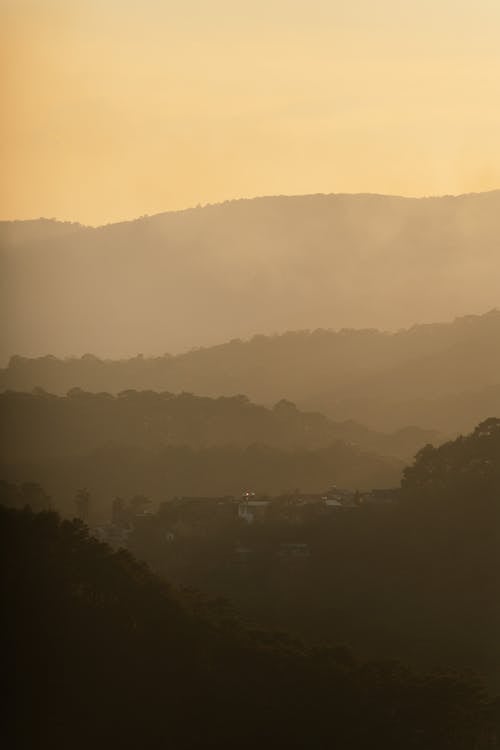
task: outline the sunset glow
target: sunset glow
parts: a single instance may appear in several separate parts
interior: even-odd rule
[[[99,224],[172,209],[259,195],[352,192],[429,195],[490,190],[500,186],[500,5],[497,0],[421,0],[417,4],[395,0],[344,2],[337,0],[255,0],[252,4],[232,0],[186,0],[182,3],[156,0],[0,0],[3,109],[1,124],[1,219],[47,216]]]

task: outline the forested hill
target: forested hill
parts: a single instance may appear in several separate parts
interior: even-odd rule
[[[333,331],[325,330],[291,332],[276,336],[258,335],[247,341],[235,340],[222,345],[194,350],[182,355],[150,358],[140,356],[125,360],[102,360],[89,354],[79,358],[58,359],[52,356],[31,359],[15,357],[0,375],[0,386],[24,391],[39,387],[62,394],[74,387],[116,393],[125,389],[184,391],[213,396],[245,393],[255,401],[271,404],[285,398],[297,403],[299,407],[322,411],[338,421],[355,420],[381,430],[396,430],[412,424],[449,433],[465,431],[500,408],[500,311],[494,310],[483,315],[462,317],[450,323],[417,326],[391,334],[370,329]]]
[[[380,455],[351,442],[354,436],[379,443],[381,449],[399,451],[413,441],[425,442],[426,433],[417,430],[410,434],[378,435],[355,425],[336,425],[321,415],[303,413],[284,400],[271,409],[252,404],[244,397],[213,399],[153,392],[126,392],[115,397],[105,393],[93,394],[75,390],[64,398],[47,394],[7,393],[0,395],[1,450],[0,476],[8,481],[41,483],[53,497],[58,508],[72,513],[75,493],[84,485],[90,490],[98,516],[108,515],[112,500],[116,495],[145,494],[156,502],[178,495],[238,495],[245,490],[274,494],[298,488],[305,492],[320,492],[332,484],[359,489],[396,486],[399,482],[404,464],[400,459]]]
[[[489,309],[498,305],[500,190],[489,193],[437,198],[413,199],[373,195],[320,195],[258,198],[157,215],[123,223],[96,228],[50,222],[4,222],[0,224],[2,321],[10,321],[3,332],[0,363],[13,354],[62,356],[87,352],[113,357],[147,353],[178,352],[191,347],[262,333],[309,328],[375,327],[391,329]]]
[[[226,596],[248,617],[271,628],[286,628],[309,640],[333,637],[340,642],[347,642],[367,657],[399,658],[417,668],[453,667],[476,670],[497,693],[500,689],[500,601],[498,596],[500,563],[500,419],[492,417],[477,426],[473,432],[436,448],[425,446],[404,473],[402,487],[391,504],[373,504],[362,499],[356,510],[332,513],[318,505],[297,503],[297,495],[273,499],[267,518],[243,528],[214,520],[213,512],[180,503],[165,503],[128,538],[130,549],[181,586],[200,587],[213,596]],[[202,552],[196,532],[196,523],[207,529]],[[11,492],[12,501],[22,507],[20,496]],[[192,543],[184,536],[191,523]],[[166,545],[165,537],[171,531],[175,539]],[[287,546],[292,542],[299,547],[298,555]]]
[[[439,441],[435,432],[412,428],[388,434],[370,430],[354,422],[336,423],[319,413],[301,411],[291,402],[282,399],[271,408],[254,404],[245,396],[210,398],[181,393],[127,390],[115,396],[107,393],[94,393],[75,388],[62,397],[39,391],[31,393],[7,392],[0,394],[0,410],[3,458],[49,456],[80,454],[114,444],[150,449],[159,449],[171,446],[187,446],[197,449],[228,445],[246,447],[257,444],[289,450],[300,449],[313,450],[327,447],[338,440],[356,449],[409,460],[426,443]]]
[[[9,747],[69,748],[145,748],[172,747],[189,750],[209,747],[252,749],[256,747],[321,748],[336,746],[358,750],[427,750],[496,748],[499,744],[481,744],[494,734],[493,706],[476,680],[447,674],[417,676],[397,663],[358,663],[348,649],[336,647],[308,649],[286,635],[246,629],[222,602],[204,603],[192,595],[178,593],[124,551],[116,552],[92,539],[81,522],[62,522],[53,514],[12,511],[0,508],[1,589],[3,610],[4,678],[9,688],[5,696],[2,735]]]
[[[500,417],[491,417],[478,425],[472,433],[447,442],[438,447],[428,445],[419,451],[412,465],[405,469],[402,484],[405,494],[412,496],[414,501],[422,503],[425,498],[433,503],[451,503],[457,506],[462,501],[469,505],[473,497],[478,511],[486,504],[496,513],[495,517],[498,523],[492,523],[491,533],[500,539]]]

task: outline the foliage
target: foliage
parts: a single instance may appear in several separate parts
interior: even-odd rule
[[[463,498],[470,499],[473,494],[477,497],[475,501],[480,508],[483,501],[500,497],[500,419],[492,417],[480,423],[470,435],[460,437],[437,448],[430,445],[425,446],[417,455],[413,465],[405,469],[402,484],[403,488],[409,493],[415,493],[420,497],[439,497],[442,502],[454,499],[456,503]]]
[[[304,506],[298,515],[293,495],[276,500],[273,520],[255,525],[205,524],[205,536],[201,540],[192,521],[178,531],[171,503],[164,504],[157,515],[136,529],[129,542],[135,553],[180,585],[196,586],[215,596],[229,597],[246,616],[271,627],[287,628],[312,641],[320,639],[348,642],[365,655],[402,659],[409,664],[433,667],[453,665],[476,670],[500,690],[500,652],[497,634],[500,630],[499,580],[500,560],[500,464],[499,419],[488,419],[471,434],[436,449],[429,446],[418,455],[414,465],[406,470],[399,502],[391,505],[363,506],[342,511],[320,512],[314,504]],[[282,544],[305,544],[309,554],[298,558],[282,555]],[[164,541],[168,529],[176,535],[171,544]]]
[[[2,435],[2,476],[11,481],[31,481],[41,483],[65,512],[69,512],[68,503],[84,482],[95,501],[94,508],[106,514],[114,496],[145,494],[157,501],[178,495],[216,495],[239,494],[246,488],[276,494],[299,487],[304,490],[320,491],[334,482],[340,485],[366,488],[398,484],[403,464],[396,459],[380,456],[338,439],[338,427],[319,414],[301,412],[291,404],[281,401],[273,410],[253,404],[243,396],[213,399],[184,394],[127,391],[118,395],[88,393],[75,389],[64,398],[38,392],[32,394],[8,392],[0,396]]]
[[[5,657],[4,678],[9,688],[4,737],[17,747],[85,748],[92,747],[152,748],[167,746],[178,748],[275,746],[320,748],[335,746],[362,749],[469,750],[494,728],[493,708],[477,681],[451,674],[417,676],[394,662],[359,663],[344,649],[309,649],[283,635],[250,630],[240,624],[221,602],[203,602],[192,593],[178,593],[125,551],[115,551],[91,538],[81,521],[62,521],[54,514],[0,509],[0,548],[2,552],[2,593]]]
[[[60,394],[77,387],[96,392],[108,391],[115,394],[128,389],[182,392],[187,391],[214,396],[245,393],[253,400],[270,405],[286,396],[304,409],[318,410],[341,423],[351,419],[383,431],[404,430],[383,448],[384,440],[351,422],[339,425],[344,432],[337,437],[358,442],[380,452],[408,458],[427,441],[434,441],[432,434],[421,436],[411,425],[437,430],[447,436],[469,428],[500,408],[500,311],[493,310],[483,315],[460,318],[452,323],[416,326],[393,333],[368,329],[293,331],[271,336],[258,335],[246,341],[237,340],[172,356],[138,357],[121,360],[101,359],[92,355],[62,359],[51,356],[35,358],[13,357],[4,371],[0,371],[0,383],[5,388],[28,391],[36,387]]]

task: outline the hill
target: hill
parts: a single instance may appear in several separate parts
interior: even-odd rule
[[[500,562],[500,418],[491,418],[478,425],[472,433],[435,448],[427,445],[405,471],[401,489],[385,504],[361,497],[358,506],[333,509],[324,506],[317,498],[304,503],[300,495],[274,498],[264,519],[244,526],[217,519],[213,510],[190,504],[163,503],[156,514],[139,524],[128,541],[131,549],[179,585],[198,587],[211,596],[227,596],[244,615],[271,628],[285,628],[313,641],[330,638],[351,644],[364,658],[397,658],[416,668],[475,669],[497,691],[500,687],[500,604],[498,599]]]
[[[498,238],[500,234],[500,190],[491,193],[418,199],[373,195],[318,195],[240,200],[95,228],[62,225],[48,221],[0,223],[1,315],[6,322],[0,357],[5,362],[12,353],[31,356],[49,353],[59,356],[92,352],[99,356],[129,356],[141,351],[148,353],[174,352],[253,334],[308,328],[373,327],[395,329],[414,323],[445,319],[498,305]]]
[[[41,482],[64,512],[73,513],[75,492],[84,485],[90,490],[97,516],[107,516],[114,496],[133,493],[147,495],[157,502],[178,495],[238,495],[249,489],[260,493],[277,494],[285,490],[322,491],[333,483],[355,489],[390,486],[399,482],[403,465],[402,461],[341,440],[342,428],[319,414],[299,412],[293,404],[282,401],[271,410],[251,404],[245,397],[211,399],[182,394],[128,391],[115,397],[105,393],[93,394],[76,389],[64,398],[41,393],[5,393],[0,395],[0,476],[13,482]],[[379,439],[381,446],[397,445],[400,436],[380,435],[366,431],[369,440]]]
[[[217,446],[235,445],[245,447],[258,444],[290,450],[324,448],[335,442],[340,441],[360,450],[375,452],[408,460],[426,443],[438,441],[436,432],[412,428],[391,433],[378,433],[352,421],[336,423],[319,413],[301,411],[291,402],[282,399],[270,408],[252,403],[243,395],[214,398],[196,396],[185,392],[178,395],[167,392],[126,390],[115,396],[104,392],[94,393],[74,388],[65,396],[55,396],[38,389],[31,393],[8,392],[0,393],[2,451],[3,457],[36,456],[54,456],[85,452],[113,444],[147,448],[159,448],[178,445],[200,449]]]
[[[62,522],[55,514],[12,511],[0,507],[1,584],[5,653],[3,668],[9,690],[4,699],[5,716],[2,732],[10,746],[50,748],[150,748],[259,747],[323,748],[335,744],[355,750],[414,748],[418,750],[466,750],[482,741],[492,728],[492,707],[478,681],[449,674],[417,676],[397,663],[358,663],[347,648],[308,649],[286,635],[245,628],[222,602],[206,603],[192,595],[179,593],[124,551],[114,552],[90,537],[81,522]]]
[[[92,355],[76,358],[60,359],[50,356],[33,359],[14,357],[0,376],[0,385],[6,389],[29,390],[38,387],[61,394],[74,387],[116,393],[125,389],[187,391],[210,396],[246,394],[254,401],[271,404],[285,397],[304,409],[321,411],[338,422],[349,420],[369,425],[376,430],[395,431],[414,425],[448,434],[469,430],[479,421],[498,411],[500,404],[500,311],[494,310],[483,315],[462,317],[451,323],[421,325],[391,333],[372,330],[324,330],[289,332],[279,336],[255,336],[247,341],[235,340],[222,345],[194,350],[181,355],[150,358],[140,356],[125,360],[102,360]],[[381,452],[408,457],[423,436],[418,431],[406,429],[399,437],[411,449],[405,453],[383,448],[378,438],[370,443],[369,433],[358,426],[344,424],[340,436]]]

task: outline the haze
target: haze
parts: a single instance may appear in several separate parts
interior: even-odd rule
[[[475,195],[430,199],[410,199],[355,195],[277,197],[238,201],[161,215],[95,229],[45,220],[0,223],[0,313],[5,323],[0,343],[0,362],[6,362],[11,355],[66,355],[90,353],[103,357],[171,353],[241,337],[308,328],[380,328],[393,330],[423,322],[431,323],[498,307],[500,190]]]
[[[294,750],[500,750],[500,86],[500,0],[104,0],[0,0],[0,65],[3,72],[0,129],[0,536],[6,712],[0,731],[2,747],[60,750],[205,750]]]
[[[1,0],[0,38],[3,60],[3,113],[1,125],[1,217],[7,219],[46,216],[97,224],[237,197],[327,192],[373,192],[406,195],[425,195],[490,190],[500,185],[500,54],[498,46],[500,7],[497,0],[440,0],[403,3],[393,0],[342,2],[335,0],[256,0],[252,4],[226,0],[173,2],[109,0]]]

